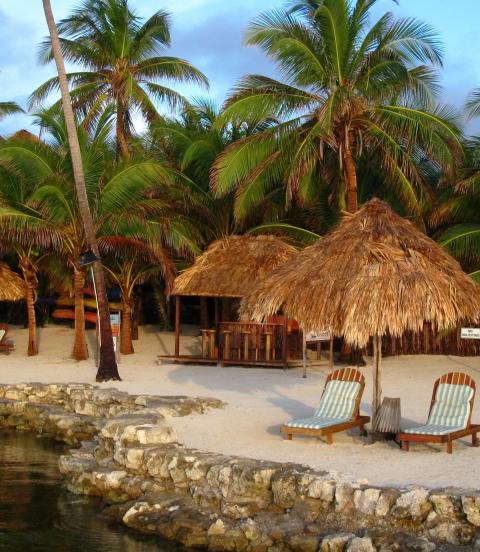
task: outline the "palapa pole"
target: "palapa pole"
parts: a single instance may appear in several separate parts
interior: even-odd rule
[[[180,314],[181,298],[178,294],[175,298],[175,356],[178,357],[179,355],[180,331]]]
[[[219,330],[221,320],[220,311],[220,301],[217,297],[214,299],[215,311],[215,351],[214,353],[217,360],[219,359],[219,354],[220,346],[219,348],[220,328]]]
[[[381,371],[380,367],[381,363],[381,337],[376,334],[373,338],[373,390],[372,411],[372,415],[373,427],[375,424],[375,418],[380,407],[381,397],[382,393],[381,384]]]
[[[329,345],[329,367],[330,369],[333,368],[333,353],[334,339],[332,333],[330,338]]]
[[[307,373],[306,352],[306,334],[305,330],[302,330],[302,359],[303,373],[302,377],[305,378],[307,377]]]

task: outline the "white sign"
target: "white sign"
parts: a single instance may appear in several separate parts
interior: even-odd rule
[[[480,339],[480,328],[461,328],[461,338],[466,339]]]
[[[319,332],[307,332],[305,340],[308,342],[326,341],[330,341],[331,337],[330,332],[326,331],[321,331]]]

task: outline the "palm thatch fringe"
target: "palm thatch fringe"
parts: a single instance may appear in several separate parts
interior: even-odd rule
[[[264,235],[252,236],[248,235],[240,236],[233,235],[212,243],[205,252],[198,257],[193,265],[187,269],[175,279],[172,295],[235,298],[241,298],[252,290],[254,283],[277,267],[292,259],[296,253],[296,249],[277,237]]]
[[[26,298],[26,287],[23,279],[9,268],[7,264],[0,262],[0,301],[14,301],[21,300]]]
[[[266,276],[242,302],[240,314],[243,318],[261,321],[282,309],[289,318],[295,318],[302,327],[310,331],[328,330],[355,346],[365,347],[371,336],[389,335],[397,338],[409,330],[415,332],[422,330],[425,322],[431,322],[437,331],[454,327],[460,320],[477,320],[480,314],[480,286],[465,274],[458,263],[435,242],[419,231],[415,225],[397,215],[382,201],[373,199],[353,215],[346,215],[335,230],[298,254],[292,260]]]

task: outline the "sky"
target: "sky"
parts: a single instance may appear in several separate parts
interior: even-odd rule
[[[130,0],[130,4],[140,16],[148,17],[161,8],[167,9],[172,15],[172,45],[167,54],[184,58],[206,74],[210,82],[209,92],[198,87],[175,85],[176,89],[191,98],[209,95],[220,105],[232,87],[243,74],[256,73],[275,76],[275,67],[258,49],[242,45],[242,35],[249,21],[263,11],[284,6],[286,2],[279,0]],[[444,89],[442,96],[444,103],[460,108],[472,87],[480,86],[480,55],[477,48],[480,16],[480,0],[397,0],[379,0],[372,15],[376,18],[388,10],[400,17],[414,17],[427,22],[435,28],[444,43],[444,66],[441,70],[441,78]],[[37,87],[55,74],[55,65],[40,66],[36,58],[38,45],[47,32],[41,0],[0,0],[0,101],[15,101],[25,108],[29,94]],[[15,115],[0,121],[0,135],[6,135],[20,128],[31,128],[31,118],[25,115]],[[78,5],[79,0],[50,0],[56,20],[66,16],[73,7]],[[468,126],[472,134],[480,128],[480,120]]]

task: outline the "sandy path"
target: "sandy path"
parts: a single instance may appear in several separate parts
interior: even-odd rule
[[[469,447],[468,440],[455,442],[453,455],[447,455],[444,447],[414,444],[410,453],[401,452],[394,443],[367,444],[355,431],[336,435],[332,447],[312,438],[298,438],[288,442],[279,437],[279,425],[290,418],[310,415],[317,404],[328,367],[309,372],[308,379],[302,379],[300,369],[287,370],[185,365],[157,365],[157,355],[173,350],[173,334],[159,333],[152,327],[141,328],[141,339],[135,343],[136,354],[122,358],[119,368],[123,380],[113,386],[134,393],[202,395],[219,398],[229,403],[225,409],[209,411],[206,415],[171,419],[178,432],[180,440],[185,445],[212,451],[284,462],[296,462],[324,470],[334,471],[348,478],[366,480],[372,484],[421,484],[433,487],[457,486],[464,488],[480,488],[480,448]],[[16,349],[10,356],[0,355],[0,383],[33,382],[94,382],[96,370],[92,359],[78,364],[69,358],[73,335],[71,328],[51,326],[40,330],[40,355],[32,358],[25,357],[27,330],[13,329],[10,334],[15,341]],[[434,356],[410,356],[384,359],[383,391],[386,396],[401,397],[403,426],[422,423],[426,418],[434,380],[443,373],[454,370],[465,371],[480,384],[480,357],[469,358]],[[370,366],[363,369],[368,381],[360,411],[369,415],[371,391]],[[193,336],[183,339],[184,353],[195,349],[197,342]],[[480,422],[480,397],[477,398],[472,420]],[[90,331],[88,340],[92,343],[93,335]]]

